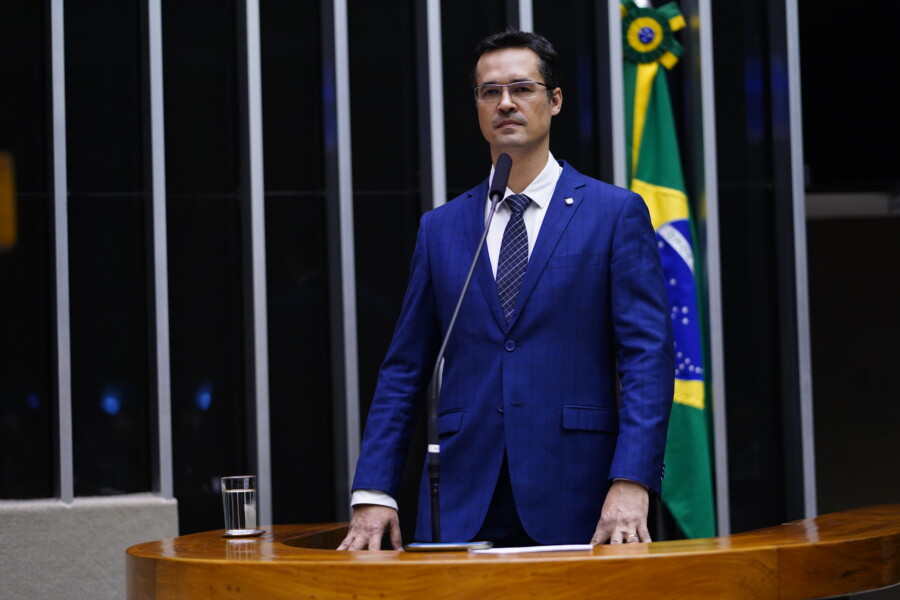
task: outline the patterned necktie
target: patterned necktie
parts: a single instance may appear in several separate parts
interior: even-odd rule
[[[503,236],[498,261],[496,280],[499,298],[504,311],[505,316],[508,321],[516,305],[516,301],[526,268],[528,260],[528,239],[523,217],[523,213],[532,200],[523,194],[508,196],[505,201],[512,212]]]

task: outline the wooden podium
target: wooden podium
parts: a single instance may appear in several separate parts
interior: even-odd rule
[[[504,599],[523,598],[582,599],[596,597],[635,598],[709,598],[800,599],[828,597],[875,589],[900,583],[900,505],[884,505],[830,514],[747,533],[706,539],[595,547],[591,551],[501,555],[483,555],[466,553],[358,552],[334,551],[346,532],[346,524],[298,525],[274,525],[261,538],[224,538],[219,530],[140,544],[127,549],[127,599],[194,599],[227,598],[256,599],[368,599],[477,598]]]

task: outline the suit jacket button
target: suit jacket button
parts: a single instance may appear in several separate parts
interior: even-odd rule
[[[508,340],[505,342],[505,346],[504,346],[507,351],[511,351],[515,350],[516,346],[515,342],[512,340]]]

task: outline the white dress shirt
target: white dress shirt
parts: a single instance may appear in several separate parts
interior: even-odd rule
[[[529,197],[532,201],[523,214],[523,219],[528,237],[528,254],[530,258],[539,231],[557,183],[562,172],[562,168],[555,160],[551,152],[548,156],[548,161],[544,168],[538,175],[521,193]],[[511,211],[505,202],[500,202],[493,218],[486,243],[495,279],[500,249],[504,232],[511,215]],[[486,221],[490,208],[490,198],[486,200],[485,217]],[[515,193],[507,187],[503,199]],[[495,173],[492,167],[490,178],[491,182]]]

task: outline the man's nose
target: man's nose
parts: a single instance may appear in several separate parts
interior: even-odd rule
[[[498,104],[498,108],[501,110],[507,111],[511,109],[515,109],[517,107],[513,99],[508,87],[502,88],[501,97]]]
[[[508,110],[516,108],[516,103],[512,100],[512,95],[509,90],[509,87],[501,88],[500,95],[500,102],[497,103],[500,110]]]

